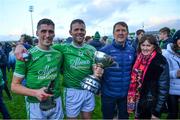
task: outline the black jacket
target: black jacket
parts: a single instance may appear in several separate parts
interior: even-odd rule
[[[103,43],[98,40],[94,40],[94,39],[88,43],[97,49],[95,50],[99,50],[105,45]]]
[[[163,49],[167,49],[167,45],[170,43],[173,43],[173,41],[171,37],[170,37],[167,39],[162,41],[162,40],[159,41],[159,45],[161,45],[161,42],[163,42],[163,44],[164,45],[160,46],[162,50]]]
[[[142,118],[146,119],[151,118],[151,116],[152,114],[156,116],[156,117],[160,117],[162,107],[167,98],[167,97],[169,90],[169,79],[170,81],[169,74],[169,69],[168,64],[165,57],[160,54],[161,53],[157,53],[157,54],[150,64],[148,68],[145,76],[144,79],[140,93],[140,98],[138,106],[138,110],[137,114],[139,117],[137,118]]]

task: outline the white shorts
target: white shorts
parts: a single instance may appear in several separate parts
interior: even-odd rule
[[[58,119],[63,119],[64,116],[63,111],[62,102],[61,97],[59,97],[55,99],[56,103],[56,107],[47,111],[42,111],[39,107],[40,103],[31,103],[26,101],[26,103],[27,117],[30,119],[55,119],[60,120]]]
[[[73,118],[78,116],[81,111],[86,112],[92,112],[94,110],[95,106],[95,101],[94,94],[89,91],[85,90],[81,90],[72,88],[64,88],[64,100],[66,112],[67,117]]]

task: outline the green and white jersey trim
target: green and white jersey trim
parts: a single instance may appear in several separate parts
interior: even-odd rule
[[[19,74],[15,72],[14,73],[13,75],[19,77],[20,78],[24,78],[25,75]]]

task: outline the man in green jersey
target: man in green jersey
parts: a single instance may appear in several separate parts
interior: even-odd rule
[[[53,48],[61,52],[62,52],[64,58],[63,67],[63,71],[64,79],[63,84],[65,88],[64,89],[65,104],[66,114],[68,118],[76,119],[80,113],[81,111],[81,115],[82,119],[91,119],[91,115],[93,110],[94,110],[95,105],[94,94],[87,90],[83,90],[80,85],[80,82],[87,76],[91,74],[93,74],[93,69],[94,71],[94,75],[98,77],[102,75],[103,70],[99,67],[97,66],[93,67],[94,62],[93,59],[94,53],[96,50],[95,48],[83,42],[85,38],[86,31],[86,27],[84,21],[80,19],[76,19],[71,22],[69,32],[72,37],[73,41],[71,43],[59,44],[53,45]]]
[[[63,117],[62,104],[60,94],[60,70],[62,55],[61,53],[51,48],[52,42],[55,35],[54,28],[55,30],[55,26],[52,20],[48,19],[42,19],[38,22],[36,34],[38,37],[39,42],[37,46],[33,47],[28,51],[31,55],[31,59],[25,62],[23,61],[17,60],[16,65],[16,66],[11,86],[12,91],[18,94],[24,95],[27,96],[26,103],[27,112],[28,118],[33,119],[62,119]],[[40,102],[46,100],[50,97],[54,97],[56,104],[56,106],[49,110],[45,111],[41,110],[39,106],[40,106]],[[52,94],[48,94],[44,91],[48,85],[53,79],[55,81],[53,95]],[[24,78],[26,79],[26,86],[22,86],[21,83]]]

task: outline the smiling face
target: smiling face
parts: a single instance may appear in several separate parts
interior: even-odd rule
[[[75,22],[77,23],[73,23],[71,27],[71,30],[69,32],[70,34],[73,38],[73,42],[77,45],[82,45],[85,38],[86,30],[85,29],[85,25],[82,23],[81,23]]]
[[[121,25],[122,24],[117,24],[114,29],[114,30],[113,34],[116,42],[119,43],[125,43],[125,39],[126,40],[128,35],[128,31],[126,27]]]
[[[41,24],[38,28],[37,32],[36,33],[37,37],[38,35],[39,40],[38,45],[41,49],[45,49],[45,50],[49,49],[49,48],[52,44],[53,39],[55,35],[54,30],[54,26],[53,25]]]
[[[153,44],[149,43],[148,39],[147,41],[146,39],[140,46],[142,54],[145,55],[149,55],[153,52],[155,48]]]

